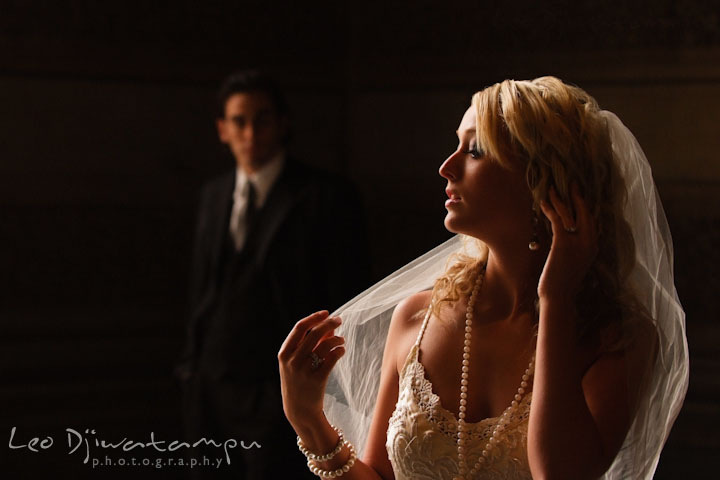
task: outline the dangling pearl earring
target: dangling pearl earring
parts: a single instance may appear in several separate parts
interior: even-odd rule
[[[533,251],[537,251],[540,247],[538,232],[538,227],[539,221],[536,209],[537,208],[533,207],[532,212],[532,227],[533,229],[528,246],[529,250]]]

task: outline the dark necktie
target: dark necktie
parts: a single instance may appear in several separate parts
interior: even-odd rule
[[[257,192],[252,182],[248,182],[248,191],[247,206],[245,216],[245,220],[246,232],[250,232],[254,224],[257,212]]]

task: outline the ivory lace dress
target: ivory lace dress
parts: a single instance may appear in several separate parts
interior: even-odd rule
[[[398,403],[389,421],[386,448],[397,480],[451,480],[458,474],[457,443],[457,421],[455,414],[443,408],[440,398],[433,391],[432,383],[426,378],[424,368],[419,359],[419,346],[430,317],[429,311],[425,318],[417,339],[410,351],[400,374]],[[512,412],[503,432],[499,436],[496,448],[491,450],[486,462],[473,478],[497,480],[520,480],[531,479],[527,456],[527,435],[531,396],[530,391]],[[476,423],[466,423],[468,438],[466,444],[468,466],[475,465],[500,418],[488,418]]]

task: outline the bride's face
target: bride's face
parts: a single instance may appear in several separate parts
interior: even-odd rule
[[[532,230],[532,197],[525,181],[523,167],[517,162],[512,162],[512,168],[506,168],[494,159],[489,157],[477,143],[476,134],[476,108],[472,106],[465,112],[457,132],[459,143],[457,149],[444,161],[439,170],[440,175],[448,180],[446,191],[448,198],[445,205],[447,210],[445,225],[448,230],[473,236],[482,240],[492,247],[495,242],[514,242],[519,240],[526,246]]]

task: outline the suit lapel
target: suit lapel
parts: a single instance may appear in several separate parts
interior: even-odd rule
[[[295,204],[297,199],[301,193],[300,184],[295,181],[297,177],[297,167],[288,160],[280,176],[271,190],[266,202],[258,213],[258,221],[253,231],[249,232],[250,240],[255,248],[254,262],[263,263],[268,253],[269,248],[275,235]]]
[[[192,344],[191,348],[193,352],[199,351],[202,335],[203,325],[208,321],[206,313],[212,309],[212,304],[216,301],[218,269],[225,247],[224,243],[228,235],[229,218],[235,181],[235,172],[233,171],[221,177],[205,192],[199,220],[204,226],[202,230],[202,250],[208,252],[208,256],[201,259],[202,265],[194,268],[199,268],[198,272],[209,269],[207,274],[213,279],[210,283],[209,290],[204,291],[192,313],[192,320],[189,327]]]
[[[217,213],[209,219],[210,226],[209,231],[210,236],[209,240],[212,246],[210,251],[213,252],[212,267],[212,272],[218,272],[219,263],[226,248],[225,242],[228,242],[230,212],[232,208],[234,191],[236,178],[236,170],[221,179],[217,186],[217,190],[213,193],[211,211]]]

